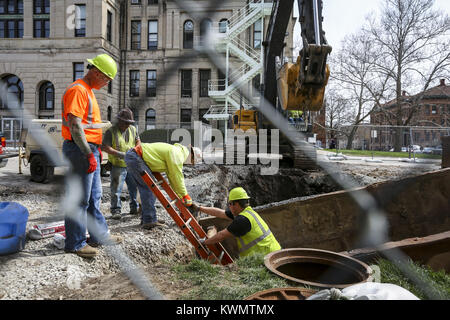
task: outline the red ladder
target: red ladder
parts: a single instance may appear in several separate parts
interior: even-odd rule
[[[142,176],[143,180],[155,195],[178,226],[196,250],[200,257],[213,263],[218,263],[224,265],[232,263],[234,262],[223,246],[219,243],[206,246],[200,242],[200,239],[206,239],[206,233],[195,218],[185,206],[180,198],[178,197],[169,184],[161,174],[161,173],[154,172],[153,174],[157,181],[154,180],[146,171]],[[170,198],[170,202],[165,196],[159,187],[160,185]],[[175,203],[178,209],[178,213],[174,206]]]

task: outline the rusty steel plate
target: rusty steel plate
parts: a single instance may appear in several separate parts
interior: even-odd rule
[[[305,300],[309,297],[317,292],[317,290],[295,287],[288,287],[286,288],[275,288],[262,291],[253,294],[245,298],[244,300]]]
[[[359,283],[373,281],[372,273],[372,269],[363,262],[345,255],[330,251],[306,248],[291,248],[273,252],[265,256],[264,262],[266,267],[272,272],[289,281],[297,283],[303,286],[315,288],[334,288],[341,289]]]

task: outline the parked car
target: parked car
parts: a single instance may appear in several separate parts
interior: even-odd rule
[[[413,146],[409,146],[411,147],[411,151],[414,151],[416,153],[422,153],[422,147],[419,145],[411,145]]]
[[[422,153],[427,154],[432,154],[434,149],[433,147],[424,147],[423,151],[422,152]]]
[[[434,148],[433,147],[432,154],[441,155],[442,155],[442,145],[440,145],[438,146]]]

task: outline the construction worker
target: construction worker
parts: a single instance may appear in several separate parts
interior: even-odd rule
[[[151,229],[155,227],[159,227],[164,224],[164,220],[158,220],[156,214],[155,201],[155,197],[153,193],[144,181],[142,176],[146,171],[150,174],[153,172],[165,172],[168,178],[170,184],[175,193],[180,197],[186,206],[192,206],[192,201],[186,189],[182,170],[184,164],[195,164],[201,161],[201,150],[192,146],[186,147],[177,143],[173,145],[165,143],[143,143],[128,151],[125,156],[128,171],[135,180],[140,194],[142,209],[141,224],[144,229]]]
[[[138,204],[136,199],[137,195],[137,187],[131,175],[127,173],[126,163],[124,162],[125,152],[134,147],[140,144],[140,139],[137,133],[136,127],[131,124],[135,123],[132,112],[129,108],[125,108],[118,113],[117,118],[117,123],[107,130],[104,136],[102,146],[102,150],[109,154],[108,159],[112,166],[111,171],[110,192],[111,190],[110,210],[113,219],[121,219],[122,215],[121,204],[121,195],[124,182],[126,182],[130,198],[130,214],[137,214],[138,210]]]
[[[229,209],[225,210],[213,207],[203,207],[193,202],[192,208],[195,212],[197,210],[212,216],[232,220],[232,222],[227,228],[220,231],[212,237],[202,241],[206,245],[217,243],[225,239],[233,236],[237,238],[237,242],[240,258],[251,254],[258,253],[266,254],[281,249],[280,245],[266,223],[249,205],[250,198],[245,190],[241,186],[233,189],[229,192],[228,203]]]
[[[119,236],[110,235],[105,219],[100,210],[102,191],[100,173],[101,155],[100,146],[102,142],[102,124],[100,110],[92,89],[99,90],[115,77],[117,70],[116,62],[107,54],[101,54],[92,59],[88,59],[88,71],[82,79],[78,79],[67,88],[62,98],[62,136],[64,140],[62,150],[65,157],[70,161],[71,167],[70,173],[76,176],[81,183],[82,192],[79,196],[80,201],[74,210],[65,213],[65,231],[66,235],[65,246],[66,252],[72,252],[82,257],[91,258],[97,255],[98,251],[95,247],[102,244],[120,243],[123,239]],[[68,182],[67,186],[68,192],[73,191],[75,196],[77,190],[71,190]],[[86,230],[90,236],[90,241],[87,245]]]

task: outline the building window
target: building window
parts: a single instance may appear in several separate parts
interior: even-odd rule
[[[78,63],[73,63],[73,80],[75,81],[81,78],[83,78],[84,74],[84,63],[80,63],[76,62]]]
[[[431,114],[437,114],[437,109],[436,105],[432,105],[431,108]]]
[[[227,32],[227,28],[229,24],[229,21],[226,19],[222,19],[221,21],[220,19],[219,26],[219,32],[221,33],[225,33]]]
[[[4,78],[0,81],[0,86],[6,86],[6,90],[7,92],[6,96],[6,100],[2,100],[0,95],[0,109],[18,109],[23,107],[23,100],[24,90],[22,82],[17,76],[13,75],[9,75]]]
[[[191,120],[192,110],[190,109],[181,109],[180,127],[183,128],[190,128],[191,126]]]
[[[33,6],[33,10],[34,14],[50,14],[50,0],[34,0]]]
[[[23,14],[23,0],[0,0],[0,14]]]
[[[147,97],[156,97],[156,70],[147,70],[147,89],[146,91]]]
[[[150,20],[148,23],[148,49],[151,50],[156,50],[158,46],[158,21],[156,20]]]
[[[206,108],[200,108],[199,111],[199,120],[206,124],[209,124],[209,121],[203,117],[208,111],[210,109]]]
[[[205,40],[209,33],[211,29],[212,25],[212,21],[209,19],[204,19],[201,21],[200,28],[200,38],[202,42],[205,41]]]
[[[252,81],[252,96],[255,97],[259,97],[260,93],[260,74],[259,74],[253,78]]]
[[[158,0],[148,0],[148,5],[153,5],[158,4]]]
[[[108,106],[107,111],[107,120],[110,121],[112,120],[112,107],[110,106]]]
[[[209,70],[200,70],[200,77],[199,81],[200,81],[199,85],[200,89],[199,96],[202,97],[208,97],[208,83],[211,78],[211,70],[207,69]]]
[[[257,20],[254,24],[253,40],[253,46],[255,49],[259,49],[261,47],[262,31],[261,24],[261,20]]]
[[[110,94],[112,94],[113,88],[113,80],[110,80],[108,83],[108,87],[107,92]]]
[[[146,111],[146,130],[155,129],[156,127],[156,111],[153,109],[151,108]]]
[[[23,38],[23,20],[15,19],[11,19],[13,20],[0,20],[0,38]]]
[[[54,87],[52,83],[47,81],[40,86],[39,91],[39,110],[47,111],[48,110],[54,110]]]
[[[141,49],[141,21],[131,21],[131,49],[133,50],[137,50]]]
[[[191,98],[192,96],[192,70],[181,70],[181,97],[184,98]]]
[[[107,31],[106,38],[107,36],[107,41],[112,42],[112,14],[108,9],[107,14]]]
[[[84,4],[76,4],[75,17],[75,37],[85,37],[86,35],[86,5]]]
[[[193,48],[194,30],[194,25],[192,21],[191,20],[188,20],[184,23],[183,28],[183,48],[186,49],[191,49]]]
[[[226,81],[226,77],[225,74],[220,70],[222,69],[218,69],[218,90],[221,91],[225,90]]]
[[[130,70],[130,97],[138,97],[139,95],[140,75],[139,70]]]
[[[134,5],[140,5],[141,4],[141,0],[131,0],[131,4]]]
[[[34,38],[49,38],[50,32],[50,20],[48,19],[34,19]]]

